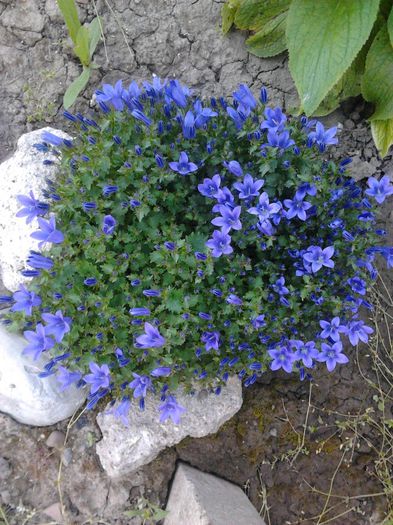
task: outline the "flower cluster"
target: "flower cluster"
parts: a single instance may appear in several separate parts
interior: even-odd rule
[[[175,399],[179,384],[191,391],[199,380],[217,393],[231,374],[237,374],[247,387],[268,369],[296,373],[304,380],[320,362],[330,371],[347,362],[343,343],[367,342],[372,330],[360,317],[362,309],[372,308],[365,295],[378,274],[373,262],[380,255],[393,267],[393,249],[379,243],[384,232],[376,228],[375,205],[393,193],[388,177],[370,178],[365,192],[346,172],[349,158],[336,165],[320,157],[328,146],[337,144],[336,128],[325,129],[319,121],[290,118],[278,108],[270,107],[264,87],[257,100],[247,86],[241,85],[231,99],[200,100],[178,81],[153,78],[153,82],[107,85],[95,93],[100,115],[64,114],[77,127],[72,142],[46,132],[37,148],[48,152],[48,161],[60,161],[56,183],[50,182],[43,203],[31,195],[17,197],[22,207],[17,214],[38,226],[32,237],[38,241],[37,251],[32,251],[23,274],[34,279],[12,295],[0,298],[12,306],[8,321],[24,331],[27,342],[25,352],[34,358],[49,355],[41,377],[55,374],[63,390],[73,384],[89,389],[88,407],[92,409],[101,398],[112,399],[113,413],[125,421],[135,399],[143,410],[146,396],[156,393],[161,394],[160,421],[172,419],[177,425],[184,410]]]

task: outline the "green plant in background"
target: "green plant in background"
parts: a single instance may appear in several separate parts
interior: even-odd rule
[[[67,109],[73,104],[78,96],[88,83],[92,70],[99,67],[92,62],[92,58],[102,34],[102,26],[99,17],[94,18],[89,24],[82,25],[79,20],[75,0],[57,0],[58,6],[62,14],[68,30],[71,39],[74,45],[73,50],[83,66],[83,71],[80,76],[75,79],[66,90],[63,100],[63,106]]]
[[[143,520],[141,525],[153,524],[165,518],[168,514],[168,512],[162,509],[145,498],[141,497],[138,501],[135,509],[123,512],[125,516],[130,518],[135,517],[139,517]]]
[[[307,115],[325,115],[336,109],[343,100],[360,94],[376,108],[370,119],[371,129],[376,146],[384,157],[393,143],[393,12],[391,0],[227,0],[222,9],[222,28],[226,34],[234,24],[238,29],[254,31],[246,42],[248,50],[259,57],[272,57],[288,49],[289,55],[289,67],[300,97],[300,110]]]

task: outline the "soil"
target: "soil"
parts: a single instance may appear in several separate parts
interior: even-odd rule
[[[140,496],[164,507],[177,460],[185,461],[205,471],[219,475],[243,487],[257,510],[269,508],[270,525],[299,524],[365,525],[381,523],[386,504],[385,498],[360,496],[382,492],[382,487],[375,474],[376,451],[380,440],[363,414],[371,410],[378,411],[374,390],[366,383],[359,370],[372,377],[371,359],[364,346],[357,353],[349,348],[351,363],[332,374],[316,373],[310,394],[310,384],[279,374],[269,374],[246,391],[243,409],[215,435],[200,439],[186,439],[177,446],[167,450],[136,474],[112,481],[105,474],[95,453],[95,442],[101,438],[92,413],[83,415],[70,430],[66,453],[67,465],[62,468],[60,486],[69,524],[138,524],[139,519],[124,518],[124,511],[133,508]],[[286,55],[262,60],[247,54],[244,44],[245,36],[236,30],[224,37],[219,28],[222,0],[78,0],[81,20],[90,21],[95,15],[94,3],[103,20],[106,46],[100,45],[94,59],[100,67],[94,73],[84,95],[76,104],[75,110],[85,110],[95,89],[104,81],[149,79],[153,73],[163,77],[177,77],[200,94],[230,94],[240,82],[246,82],[256,93],[263,84],[268,88],[271,105],[280,105],[289,111],[297,105],[296,91],[288,71]],[[62,94],[79,72],[64,25],[54,0],[0,0],[0,80],[3,102],[0,106],[0,161],[13,152],[17,138],[24,132],[49,124],[67,130],[67,123],[62,116]],[[12,525],[49,523],[50,518],[41,511],[59,502],[58,478],[60,453],[44,444],[54,429],[66,432],[67,421],[50,428],[33,428],[17,423],[8,416],[1,415],[0,460],[0,502]],[[392,156],[379,159],[365,120],[371,109],[358,99],[351,99],[325,120],[330,124],[341,123],[340,145],[330,152],[335,158],[353,156],[353,175],[358,179],[392,172]],[[384,206],[381,222],[389,232],[389,241],[392,246],[391,208]],[[357,433],[344,429],[347,419],[358,422]],[[391,291],[392,278],[385,276]],[[324,505],[327,512],[320,518]]]

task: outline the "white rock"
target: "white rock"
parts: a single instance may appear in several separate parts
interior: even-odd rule
[[[38,241],[31,238],[30,234],[37,229],[37,223],[35,218],[28,226],[25,218],[19,218],[15,216],[20,206],[16,198],[18,194],[27,195],[32,189],[36,198],[43,198],[42,191],[46,186],[45,178],[53,179],[56,171],[56,164],[47,166],[42,164],[45,159],[54,159],[54,157],[36,150],[33,145],[42,141],[42,133],[47,130],[63,138],[70,138],[65,132],[47,127],[23,135],[19,138],[15,154],[0,165],[0,277],[5,287],[11,291],[16,291],[21,283],[30,281],[19,273],[25,266],[25,262],[31,248],[36,250]]]
[[[19,422],[35,426],[45,426],[54,424],[69,417],[84,403],[86,395],[84,390],[71,387],[63,392],[59,391],[59,384],[54,376],[40,379],[37,374],[42,371],[44,365],[48,360],[48,356],[44,357],[45,353],[36,362],[22,355],[22,350],[27,344],[24,338],[18,335],[7,332],[6,327],[0,326],[0,411],[10,415]]]
[[[242,404],[242,391],[240,379],[233,377],[228,380],[226,387],[222,388],[221,394],[217,395],[203,391],[193,396],[186,394],[180,390],[176,393],[177,402],[187,410],[182,416],[180,425],[174,425],[171,420],[167,420],[164,424],[160,424],[158,407],[161,403],[160,398],[151,396],[146,398],[146,406],[144,411],[140,411],[136,404],[132,406],[129,416],[129,427],[108,413],[98,414],[97,421],[102,432],[103,438],[95,447],[103,467],[110,476],[114,477],[134,472],[151,461],[164,449],[178,443],[187,436],[196,437],[202,437],[217,432],[219,428],[239,410]]]
[[[193,525],[266,525],[241,488],[232,483],[207,473],[202,472],[181,462],[177,469],[166,509],[169,513],[164,521],[164,525],[178,525],[182,524]]]

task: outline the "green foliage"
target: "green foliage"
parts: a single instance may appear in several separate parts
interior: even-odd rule
[[[140,517],[143,521],[142,520],[143,525],[151,524],[152,525],[165,518],[168,514],[168,512],[160,508],[159,506],[152,503],[148,500],[144,498],[140,498],[138,501],[135,509],[129,510],[124,512],[124,515],[129,518]]]
[[[75,0],[57,0],[58,6],[62,14],[68,30],[71,39],[74,45],[73,50],[83,67],[83,71],[79,77],[77,77],[67,89],[64,95],[63,104],[66,110],[72,106],[78,96],[84,89],[89,81],[92,69],[97,66],[92,62],[92,58],[101,37],[102,31],[101,21],[98,17],[94,18],[90,23],[82,26],[79,20]]]
[[[371,126],[375,142],[382,155],[386,154],[392,142],[390,120],[393,116],[393,9],[390,1],[370,0],[326,0],[322,1],[308,0],[229,0],[222,8],[224,34],[234,25],[239,29],[255,32],[246,40],[247,50],[260,57],[270,57],[289,49],[289,66],[300,97],[300,110],[307,115],[325,115],[337,108],[345,98],[361,95],[376,108],[370,120],[379,122]]]

